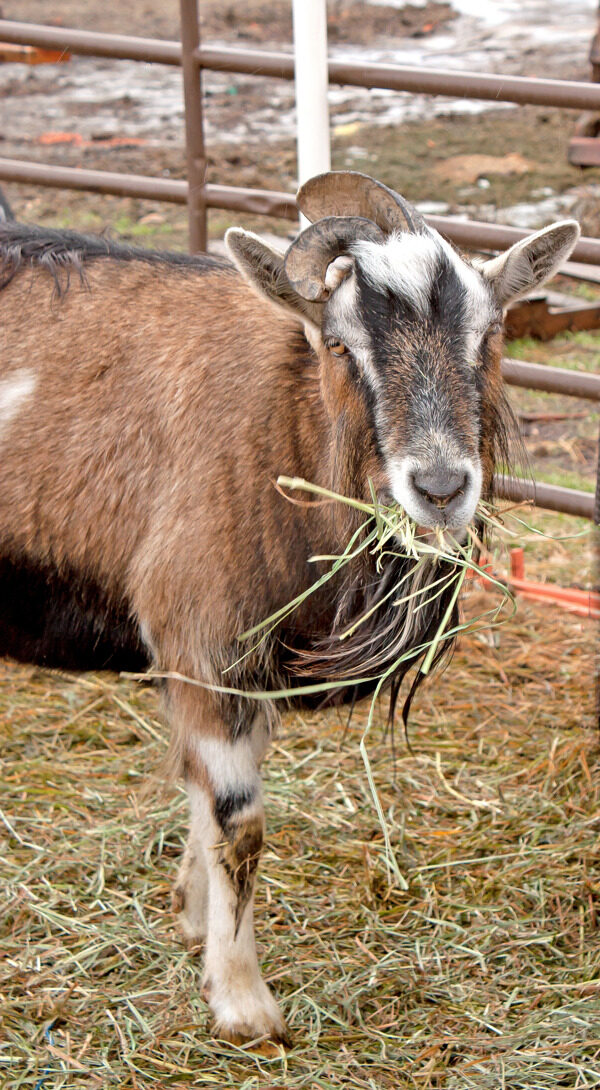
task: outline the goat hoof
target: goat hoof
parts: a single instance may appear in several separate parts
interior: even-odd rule
[[[258,1036],[245,1029],[242,1032],[214,1023],[212,1030],[213,1037],[239,1047],[253,1043],[249,1051],[256,1052],[268,1058],[273,1058],[279,1055],[280,1047],[287,1049],[292,1048],[292,1041],[288,1030],[284,1022],[281,1030],[273,1031],[267,1036]]]
[[[213,1016],[212,1032],[214,1037],[239,1046],[256,1041],[256,1049],[264,1053],[265,1048],[270,1049],[269,1054],[277,1055],[275,1046],[291,1047],[291,1039],[284,1020],[274,999],[266,985],[261,979],[255,989],[233,993],[227,988],[219,989],[212,980],[205,988],[204,992]]]

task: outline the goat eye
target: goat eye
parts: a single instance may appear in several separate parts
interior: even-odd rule
[[[337,356],[342,356],[347,354],[348,352],[347,346],[343,342],[337,341],[333,341],[327,345],[330,352]]]
[[[501,323],[498,323],[489,328],[484,335],[481,341],[479,352],[480,359],[484,356],[488,349],[491,341],[494,337],[502,332],[502,327]]]

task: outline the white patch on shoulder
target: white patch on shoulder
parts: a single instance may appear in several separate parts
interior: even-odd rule
[[[37,378],[35,372],[25,369],[19,369],[5,378],[0,379],[0,433],[15,418],[24,402],[29,398],[35,389]]]

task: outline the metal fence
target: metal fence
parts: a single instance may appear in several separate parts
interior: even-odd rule
[[[188,206],[190,250],[207,249],[207,210],[213,208],[298,220],[294,196],[285,192],[207,184],[201,79],[202,69],[290,80],[294,79],[294,58],[288,53],[203,46],[200,42],[198,0],[180,0],[181,42],[156,40],[0,20],[0,41],[68,51],[74,54],[174,65],[182,67],[187,159],[187,181],[64,167],[0,158],[0,180],[167,201]],[[600,111],[600,84],[479,74],[385,64],[364,64],[330,61],[329,82],[361,87],[584,110]],[[506,383],[600,401],[600,376],[585,374],[511,360],[503,360],[503,373]],[[509,499],[534,499],[538,506],[599,521],[600,513],[600,472],[595,497],[590,493],[539,483],[535,485],[511,477],[498,480],[499,493]],[[467,249],[503,249],[529,234],[525,230],[450,217],[428,216],[427,221],[450,240]],[[573,261],[600,265],[600,240],[582,237],[572,253]]]

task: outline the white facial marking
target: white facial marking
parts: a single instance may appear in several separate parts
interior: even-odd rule
[[[391,491],[395,499],[415,522],[423,527],[444,526],[454,531],[466,527],[473,518],[481,494],[482,478],[482,469],[478,460],[458,458],[451,463],[454,472],[464,472],[467,477],[467,484],[458,504],[452,504],[447,512],[433,507],[415,487],[412,476],[424,467],[413,457],[407,456],[399,458],[390,458],[387,468]]]
[[[335,336],[347,346],[373,384],[377,386],[377,375],[372,361],[369,340],[358,315],[355,277],[352,273],[344,279],[334,291],[328,304],[328,325],[335,330]]]
[[[493,311],[488,291],[481,277],[476,270],[467,264],[442,236],[438,236],[441,246],[454,267],[466,290],[467,313],[465,326],[466,334],[466,349],[468,361],[472,361],[476,356],[483,336],[493,317]]]
[[[6,378],[0,379],[0,434],[16,416],[24,402],[32,395],[38,378],[34,372],[24,369],[19,369]]]
[[[466,354],[469,361],[475,358],[484,333],[493,317],[489,293],[481,276],[467,264],[445,239],[431,228],[426,234],[391,234],[383,244],[364,241],[356,243],[352,249],[364,276],[375,288],[390,290],[409,300],[422,318],[428,315],[432,287],[439,270],[439,261],[442,253],[450,261],[466,292],[466,310],[464,328],[466,336]]]
[[[424,315],[428,312],[430,294],[439,254],[438,240],[431,234],[392,233],[383,243],[360,241],[351,248],[358,260],[362,273],[374,288],[384,288],[408,298],[419,312]]]
[[[330,307],[335,310],[336,319],[342,322],[346,322],[351,323],[355,321],[357,300],[356,299],[356,278],[352,275],[343,279],[332,296]]]

